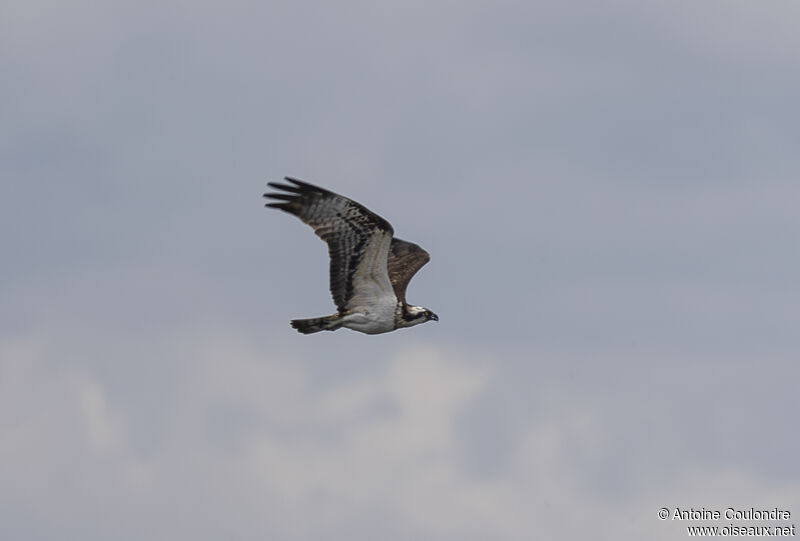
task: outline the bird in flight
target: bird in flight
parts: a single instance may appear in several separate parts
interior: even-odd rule
[[[393,237],[393,228],[389,222],[351,199],[291,177],[284,177],[289,184],[268,182],[269,187],[282,191],[263,194],[265,198],[277,201],[266,203],[267,207],[277,208],[294,215],[313,228],[315,234],[327,243],[330,259],[330,290],[338,312],[330,316],[292,320],[290,325],[301,333],[310,334],[325,330],[333,331],[343,327],[369,334],[379,334],[433,320],[438,322],[438,316],[427,308],[406,303],[406,290],[409,282],[416,272],[429,261],[430,255],[418,245]]]

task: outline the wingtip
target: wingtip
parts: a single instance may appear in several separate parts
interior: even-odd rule
[[[285,184],[274,182],[269,182],[268,186],[275,189],[296,194],[302,193],[302,189],[296,186]]]
[[[289,212],[291,212],[290,209],[289,203],[284,202],[282,203],[266,203],[265,206],[266,207],[276,208],[282,210]]]
[[[339,195],[326,189],[308,182],[299,179],[294,177],[287,176],[283,179],[294,184],[294,186],[282,185],[282,189],[289,189],[295,193],[310,192],[316,192],[320,194],[326,194]]]
[[[302,189],[306,189],[314,186],[310,184],[294,177],[287,176],[283,178],[287,182],[289,182],[293,185],[283,185],[289,187],[293,190],[298,192]]]
[[[286,201],[292,201],[296,199],[297,195],[293,194],[279,193],[266,193],[262,196],[265,198]]]

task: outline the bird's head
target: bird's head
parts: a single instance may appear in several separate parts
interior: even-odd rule
[[[440,320],[434,312],[424,307],[418,306],[408,306],[404,315],[403,318],[406,324],[405,326],[411,326],[426,322],[431,320],[436,321]]]

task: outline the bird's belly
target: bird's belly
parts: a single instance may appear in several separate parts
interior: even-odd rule
[[[342,326],[348,328],[368,334],[378,334],[388,332],[395,329],[394,315],[396,303],[395,297],[387,297],[381,298],[381,302],[371,304],[367,306],[356,307],[349,313],[343,317],[343,322]]]

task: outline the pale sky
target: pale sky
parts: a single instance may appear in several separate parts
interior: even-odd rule
[[[687,522],[658,519],[660,508],[784,508],[800,520],[800,436],[797,429],[800,334],[800,152],[800,5],[792,2],[487,2],[185,2],[6,0],[0,8],[0,247],[0,538],[19,540],[496,540],[685,539]],[[298,219],[263,207],[262,192],[288,174],[354,198],[392,222],[397,236],[418,243],[433,256],[408,287],[408,301],[434,309],[441,321],[375,337],[344,330],[303,337],[288,326],[289,319],[332,314],[325,246]]]

